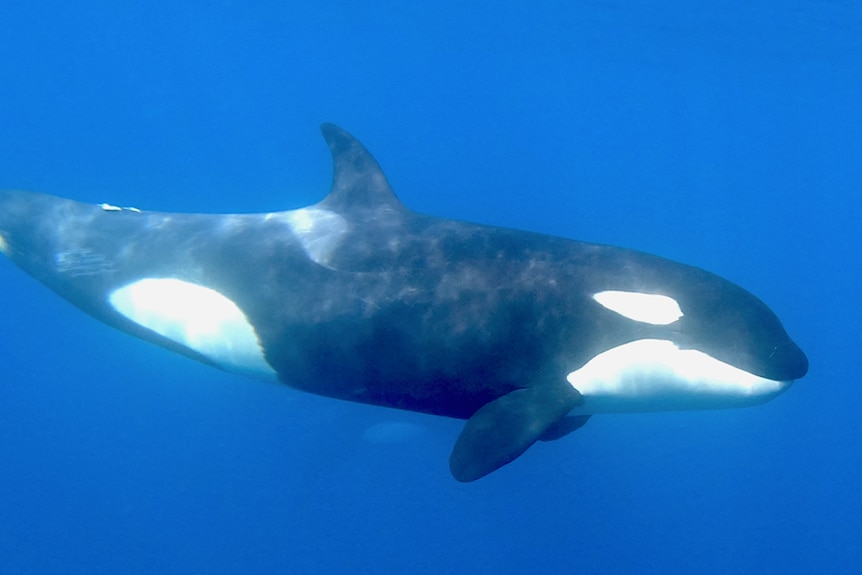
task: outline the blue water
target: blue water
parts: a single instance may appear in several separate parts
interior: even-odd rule
[[[775,1],[683,2],[444,2],[4,2],[0,15],[0,187],[32,189],[82,200],[168,211],[249,212],[296,208],[318,201],[328,190],[332,166],[317,125],[332,120],[356,134],[376,156],[403,202],[421,212],[642,249],[710,269],[744,286],[769,303],[811,360],[811,373],[782,396],[764,406],[734,411],[598,416],[565,440],[536,446],[513,464],[471,485],[451,479],[446,463],[461,422],[328,400],[222,373],[127,337],[93,321],[2,260],[0,269],[0,573],[859,573],[862,568],[862,435],[860,262],[862,251],[862,9],[855,2]]]

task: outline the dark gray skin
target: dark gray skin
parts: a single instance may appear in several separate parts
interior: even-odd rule
[[[119,329],[210,364],[211,360],[126,319],[105,302],[112,290],[145,277],[171,277],[207,286],[235,301],[254,327],[267,361],[283,383],[308,392],[348,400],[470,420],[449,461],[455,478],[466,481],[481,477],[518,456],[536,440],[558,438],[583,424],[587,418],[566,415],[581,399],[565,376],[605,350],[642,338],[667,339],[768,379],[795,380],[807,373],[807,360],[768,308],[752,294],[708,272],[643,253],[525,232],[442,219],[410,212],[397,200],[375,160],[359,142],[336,126],[322,126],[336,165],[331,193],[316,207],[337,213],[347,220],[347,230],[326,263],[315,263],[285,222],[260,215],[192,215],[106,210],[100,207],[30,192],[0,192],[0,231],[9,258],[82,310]],[[596,303],[591,295],[605,289],[667,294],[677,300],[686,314],[671,326],[654,326],[628,320]]]

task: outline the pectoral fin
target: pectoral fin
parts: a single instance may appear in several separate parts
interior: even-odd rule
[[[538,439],[542,441],[555,441],[584,426],[592,415],[584,415],[566,416],[556,422],[546,429]]]
[[[484,405],[468,420],[453,449],[450,459],[450,471],[456,479],[463,482],[473,481],[482,477],[517,458],[550,428],[565,418],[571,409],[581,402],[581,396],[572,386],[562,385],[518,389]]]

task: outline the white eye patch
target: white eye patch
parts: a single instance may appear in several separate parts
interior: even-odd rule
[[[206,356],[226,369],[254,376],[274,377],[275,373],[265,360],[256,333],[245,315],[235,303],[217,291],[206,287],[172,278],[146,278],[120,288],[110,294],[109,303],[121,314],[138,324]]]
[[[613,290],[608,290],[594,294],[593,299],[606,308],[632,320],[655,325],[668,325],[675,322],[684,315],[675,299],[665,295]]]

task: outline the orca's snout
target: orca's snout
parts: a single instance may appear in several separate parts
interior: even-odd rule
[[[809,368],[809,364],[806,354],[794,342],[790,341],[787,344],[776,349],[774,357],[779,376],[773,379],[785,381],[793,381],[802,378],[807,374]]]

